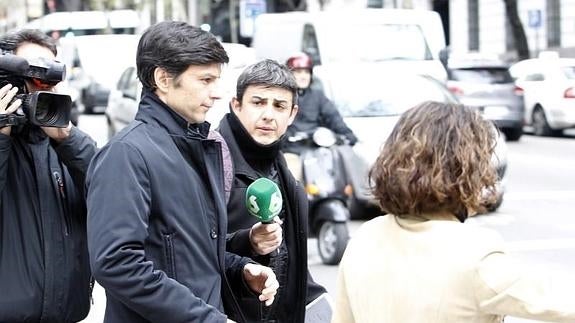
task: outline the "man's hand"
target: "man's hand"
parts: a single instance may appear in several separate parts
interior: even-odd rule
[[[252,291],[259,294],[259,300],[265,302],[265,306],[269,306],[273,303],[279,284],[273,271],[268,267],[257,264],[249,263],[243,269],[243,273],[244,279]]]
[[[265,255],[270,253],[277,249],[280,245],[283,237],[282,232],[283,232],[281,226],[282,222],[277,216],[274,220],[274,223],[268,224],[264,224],[260,222],[253,225],[249,233],[249,237],[252,248],[257,254],[261,255]]]
[[[63,141],[67,138],[69,137],[71,131],[72,125],[70,122],[66,128],[48,127],[41,127],[42,129],[46,134],[47,135],[54,140],[59,143]]]
[[[14,87],[13,88],[11,84],[7,84],[0,89],[0,115],[9,115],[15,112],[19,108],[22,103],[21,99],[15,100],[11,105],[10,103],[18,91],[18,88]],[[0,129],[0,133],[7,135],[10,135],[11,131],[11,126],[7,126]]]

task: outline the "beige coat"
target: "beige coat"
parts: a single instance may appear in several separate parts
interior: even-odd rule
[[[333,322],[357,323],[427,323],[470,322],[474,323],[501,322],[504,314],[534,319],[562,322],[575,322],[575,284],[572,277],[552,275],[547,271],[538,271],[514,263],[509,255],[504,253],[504,243],[496,232],[467,223],[461,224],[453,217],[444,215],[442,220],[425,220],[438,215],[409,220],[390,215],[376,218],[366,223],[358,230],[349,244],[340,265],[337,290],[336,305]]]

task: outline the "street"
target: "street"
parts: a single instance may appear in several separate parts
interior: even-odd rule
[[[555,269],[575,272],[575,222],[572,218],[575,195],[575,136],[570,131],[567,136],[560,138],[546,138],[524,135],[519,142],[508,143],[509,153],[508,157],[509,161],[506,192],[503,204],[497,213],[479,216],[469,219],[485,226],[499,231],[509,243],[509,250],[529,266],[550,266]],[[315,240],[310,239],[308,244],[310,269],[316,281],[324,285],[333,296],[336,290],[337,266],[323,266],[318,255]],[[92,135],[101,147],[106,143],[107,130],[104,115],[81,115],[80,120],[80,128]],[[84,323],[102,322],[105,303],[104,294],[101,288],[96,288],[91,312]],[[530,321],[513,318],[507,318],[505,322],[517,323]],[[355,221],[350,224],[352,235],[361,222]]]

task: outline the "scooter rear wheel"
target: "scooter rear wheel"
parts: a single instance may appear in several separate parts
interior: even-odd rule
[[[319,253],[323,263],[327,265],[337,265],[341,260],[349,239],[349,231],[346,223],[337,223],[339,222],[326,221],[321,224],[318,236],[318,245]]]

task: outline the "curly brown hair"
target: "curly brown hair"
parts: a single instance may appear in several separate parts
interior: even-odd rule
[[[403,114],[391,133],[370,172],[373,185],[372,190],[383,211],[400,216],[404,216],[443,211],[451,212],[461,221],[465,220],[469,212],[484,211],[483,205],[493,201],[495,194],[483,194],[485,190],[493,192],[496,179],[495,167],[491,163],[496,137],[493,125],[486,121],[475,111],[462,105],[427,101],[410,109]]]

